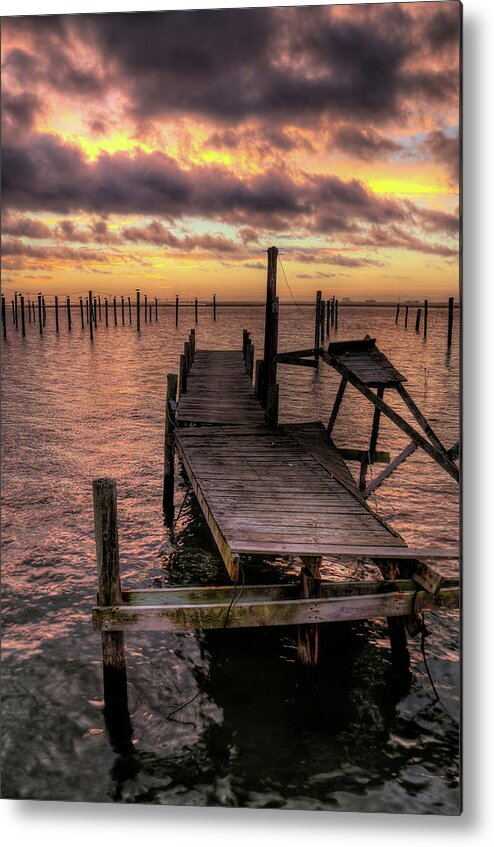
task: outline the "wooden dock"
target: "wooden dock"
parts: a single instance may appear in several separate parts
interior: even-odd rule
[[[93,626],[102,632],[104,667],[113,672],[124,663],[123,634],[126,630],[218,628],[298,624],[298,655],[303,664],[317,663],[319,623],[385,616],[388,622],[393,658],[408,667],[407,634],[422,632],[421,611],[459,606],[459,579],[446,579],[433,565],[434,561],[458,559],[458,549],[412,547],[368,505],[367,464],[381,461],[387,465],[378,478],[380,484],[418,448],[422,449],[456,480],[458,445],[446,450],[404,387],[405,379],[369,338],[277,354],[276,247],[268,250],[268,278],[264,354],[254,365],[254,348],[245,329],[241,350],[198,350],[193,329],[180,360],[180,374],[168,374],[165,410],[164,509],[173,512],[175,455],[183,466],[234,587],[202,587],[122,592],[118,564],[118,534],[116,520],[116,485],[109,479],[94,482],[95,517],[100,588],[98,605],[93,611]],[[278,421],[277,364],[318,367],[320,362],[336,368],[342,378],[328,425],[318,421],[284,424]],[[375,406],[369,450],[341,450],[330,437],[347,383],[361,392]],[[288,586],[246,585],[240,558],[246,555],[299,560],[301,582]],[[337,583],[320,579],[322,559],[356,560],[378,566],[383,578],[379,581]],[[387,453],[377,449],[380,415],[385,414],[411,438],[411,444],[391,463]],[[383,400],[384,390],[397,392],[421,428],[420,433]],[[356,481],[346,463],[347,459],[360,460],[360,478]],[[324,310],[316,308],[316,341],[320,341]]]

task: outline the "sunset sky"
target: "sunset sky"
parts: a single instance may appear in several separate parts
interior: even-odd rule
[[[459,3],[439,2],[73,16],[2,18],[2,259],[4,292],[78,294],[90,288],[98,294],[129,294],[137,288],[163,300],[185,297],[261,300],[264,295],[267,246],[278,245],[293,295],[300,300],[312,299],[316,289],[342,297],[388,299],[419,297],[441,300],[458,293],[459,121]],[[281,300],[291,299],[282,274],[278,286]]]

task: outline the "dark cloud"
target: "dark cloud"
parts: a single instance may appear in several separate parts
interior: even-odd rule
[[[67,247],[45,246],[35,246],[31,244],[27,244],[19,239],[14,239],[4,240],[2,244],[2,254],[5,256],[17,256],[38,259],[54,259],[81,260],[97,262],[104,262],[108,261],[108,254],[84,248],[79,249],[75,249]]]
[[[41,221],[29,218],[20,218],[6,216],[2,222],[2,233],[6,235],[36,239],[46,239],[52,237],[52,230],[45,224]]]
[[[428,209],[421,209],[418,214],[418,218],[424,229],[434,232],[443,232],[452,235],[458,235],[459,231],[459,219],[457,214],[450,214],[438,210]]]
[[[450,179],[454,185],[458,185],[460,164],[460,153],[459,138],[458,134],[452,135],[440,130],[436,130],[428,133],[428,134],[420,146],[420,152],[427,157],[446,166]]]
[[[18,94],[12,94],[7,90],[2,91],[2,135],[3,143],[17,142],[31,131],[34,125],[36,117],[42,110],[42,103],[38,96],[32,93],[26,92]]]
[[[388,158],[403,151],[403,146],[371,129],[363,130],[351,125],[345,125],[334,131],[327,148],[340,150],[347,155],[368,161],[380,158]]]
[[[154,220],[146,226],[124,228],[121,236],[123,241],[141,242],[164,246],[173,249],[190,252],[196,249],[200,249],[215,254],[240,254],[245,252],[238,244],[222,236],[216,236],[208,234],[178,237],[172,233],[158,221]]]
[[[393,224],[383,227],[373,226],[364,235],[352,236],[353,244],[363,248],[379,248],[383,249],[396,248],[440,256],[447,258],[456,258],[459,250],[453,246],[425,241],[408,230]]]

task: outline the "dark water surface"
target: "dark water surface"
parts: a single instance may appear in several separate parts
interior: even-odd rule
[[[91,480],[107,474],[117,479],[123,587],[229,583],[225,570],[194,497],[188,497],[171,538],[161,512],[164,397],[167,371],[177,371],[180,350],[193,322],[192,309],[175,329],[173,309],[163,309],[158,323],[144,324],[140,337],[132,326],[99,328],[93,346],[75,319],[71,336],[63,322],[58,338],[51,325],[42,339],[31,324],[25,340],[10,327],[7,342],[2,341],[3,644],[2,659],[3,717],[3,797],[19,798],[420,813],[457,815],[459,808],[459,628],[457,612],[426,615],[430,631],[425,648],[429,666],[448,716],[434,700],[417,639],[410,642],[413,682],[406,692],[389,683],[390,654],[385,621],[323,626],[318,683],[302,678],[295,662],[296,632],[289,628],[182,634],[137,634],[127,636],[126,647],[132,743],[123,749],[112,747],[103,716],[100,636],[92,631],[91,614],[97,583],[93,530]],[[459,375],[457,330],[450,356],[446,350],[446,310],[430,310],[428,339],[394,324],[394,309],[340,308],[339,339],[371,334],[409,380],[408,389],[448,447],[458,439]],[[458,540],[458,489],[454,482],[420,450],[381,487],[371,503],[411,544],[449,546]],[[280,365],[281,420],[328,419],[339,378],[322,363],[317,372]],[[196,346],[214,348],[241,347],[242,327],[250,329],[257,352],[261,350],[263,317],[262,309],[218,308],[218,322],[201,313]],[[350,388],[333,434],[339,446],[367,446],[372,408]],[[281,307],[280,350],[303,348],[313,344],[312,310]],[[246,557],[244,569],[248,582],[293,581],[296,564]],[[406,437],[384,420],[378,445],[395,455],[406,445]],[[324,561],[324,575],[339,578],[375,576],[359,566]],[[178,472],[177,511],[188,486]],[[200,690],[198,698],[171,718],[166,716]]]

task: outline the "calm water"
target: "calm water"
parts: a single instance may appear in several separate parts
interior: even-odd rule
[[[417,639],[410,642],[413,681],[408,691],[399,690],[389,682],[390,652],[384,621],[324,626],[317,684],[300,676],[295,660],[296,632],[289,628],[206,633],[129,635],[126,647],[132,743],[123,748],[112,746],[103,717],[100,639],[90,625],[97,584],[93,531],[91,480],[106,474],[117,478],[123,585],[132,587],[229,582],[197,503],[188,496],[172,536],[164,526],[161,508],[164,396],[167,371],[177,371],[180,350],[193,322],[192,309],[175,329],[173,310],[167,309],[137,337],[134,327],[99,328],[93,346],[75,318],[73,333],[53,333],[53,314],[48,310],[49,329],[42,339],[31,325],[24,340],[9,325],[8,342],[2,341],[3,491],[3,797],[46,799],[446,814],[458,814],[459,625],[457,612],[426,615],[431,633],[426,644],[428,664],[449,717],[433,699]],[[394,323],[394,309],[340,308],[339,339],[371,334],[409,380],[408,388],[448,447],[458,439],[459,373],[457,336],[450,355],[446,351],[446,312],[430,312],[428,340]],[[454,482],[419,450],[374,496],[372,504],[412,544],[450,545],[458,540],[458,489]],[[323,363],[317,372],[280,365],[281,420],[327,420],[339,378]],[[197,328],[197,347],[240,347],[242,327],[249,328],[258,351],[262,341],[262,309],[219,308],[216,324],[204,313]],[[373,410],[349,389],[333,436],[340,446],[366,446]],[[280,351],[312,346],[312,310],[281,307]],[[245,578],[252,583],[291,580],[298,569],[291,562],[245,558]],[[406,444],[406,438],[384,420],[379,445],[395,454]],[[338,578],[375,576],[358,567],[324,561],[324,575]],[[178,472],[177,512],[188,484]],[[167,715],[200,690],[198,698],[170,719]]]

